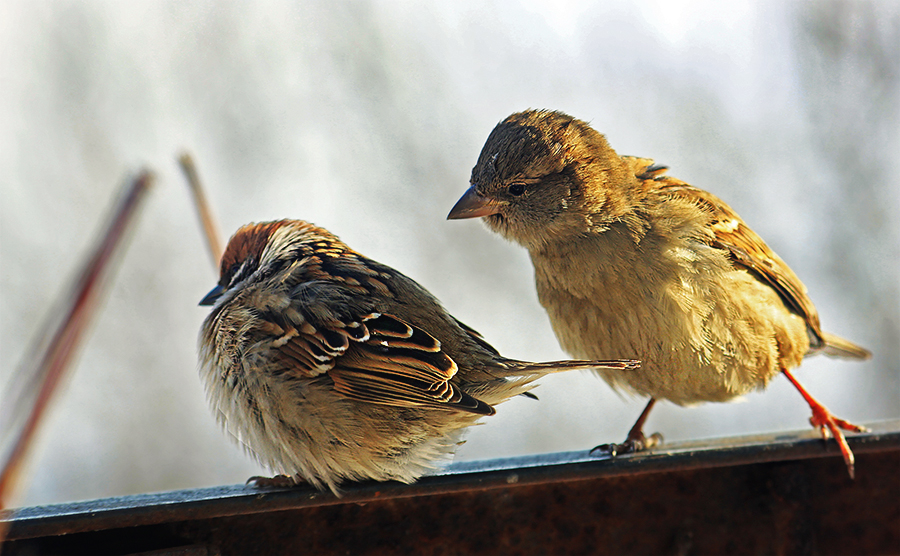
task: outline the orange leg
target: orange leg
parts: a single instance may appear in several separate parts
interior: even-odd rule
[[[814,428],[818,428],[823,438],[827,440],[829,434],[834,437],[838,444],[851,478],[854,478],[855,472],[854,466],[855,458],[843,434],[840,429],[856,432],[866,432],[866,428],[835,417],[829,410],[811,396],[793,376],[787,368],[781,371],[797,389],[809,405],[812,411],[810,422]]]
[[[656,402],[655,398],[651,398],[639,417],[629,432],[625,441],[620,444],[606,444],[600,445],[592,449],[591,452],[600,451],[606,452],[611,456],[642,451],[654,447],[662,441],[662,435],[658,433],[654,433],[650,437],[646,437],[643,432],[643,427],[648,416]]]

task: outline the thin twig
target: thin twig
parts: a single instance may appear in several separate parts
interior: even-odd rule
[[[64,301],[66,305],[58,312],[63,318],[50,318],[39,334],[34,350],[29,350],[13,378],[19,384],[10,389],[10,399],[3,400],[4,416],[1,430],[8,434],[16,428],[14,424],[18,417],[27,411],[27,417],[13,443],[0,474],[0,512],[10,505],[29,446],[46,412],[47,407],[68,366],[71,362],[106,290],[115,258],[152,181],[152,174],[143,170],[128,186],[124,197],[114,212],[113,220],[101,238],[100,243],[87,260],[72,287],[72,294]],[[0,530],[1,543],[6,531]]]
[[[220,232],[204,190],[191,155],[186,152],[179,156],[179,163],[185,175],[193,195],[197,212],[203,226],[214,267],[217,271],[222,254],[222,245]]]

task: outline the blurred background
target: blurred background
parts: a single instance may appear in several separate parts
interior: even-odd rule
[[[860,423],[900,417],[900,167],[900,5],[894,2],[618,1],[462,1],[437,5],[408,1],[118,3],[8,0],[0,5],[0,388],[7,382],[36,331],[93,243],[126,176],[145,164],[159,176],[103,307],[65,389],[57,399],[31,459],[31,481],[22,505],[231,483],[265,472],[216,426],[197,375],[196,337],[208,310],[196,304],[217,281],[175,156],[184,148],[193,153],[225,234],[245,223],[286,217],[310,220],[335,232],[356,250],[404,271],[438,296],[455,316],[476,328],[506,356],[543,361],[564,357],[536,298],[528,256],[475,221],[447,222],[445,215],[468,185],[469,172],[491,128],[506,115],[529,107],[560,109],[595,125],[619,153],[651,157],[671,167],[671,174],[722,197],[788,262],[809,288],[825,329],[871,348],[876,356],[866,364],[812,357],[796,375],[835,414]],[[514,399],[470,432],[456,459],[463,460],[590,448],[599,443],[622,440],[646,401],[619,396],[590,373],[548,377],[536,391],[541,400]],[[742,402],[683,408],[661,403],[645,430],[662,432],[669,441],[807,428],[810,409],[785,379],[777,377],[766,392],[747,396]]]

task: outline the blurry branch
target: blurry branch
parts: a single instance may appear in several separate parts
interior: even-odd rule
[[[207,199],[192,158],[186,151],[178,157],[179,163],[184,173],[193,194],[195,205],[206,235],[208,245],[213,261],[214,269],[218,270],[218,266],[222,255],[222,244],[219,229]]]
[[[13,498],[25,456],[55,391],[77,351],[109,283],[107,279],[111,274],[126,233],[140,208],[152,181],[152,175],[145,169],[125,187],[124,196],[113,214],[113,219],[102,236],[99,244],[87,259],[72,286],[71,294],[63,300],[64,305],[53,311],[39,332],[33,345],[25,354],[22,363],[12,375],[0,408],[0,432],[3,436],[4,459],[0,479],[0,512],[8,507]],[[0,543],[5,532],[0,529]]]

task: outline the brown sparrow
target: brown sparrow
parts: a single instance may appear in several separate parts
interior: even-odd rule
[[[651,398],[623,445],[606,445],[610,452],[639,450],[659,442],[659,434],[645,438],[642,425],[656,400],[667,400],[680,405],[728,400],[763,387],[780,371],[793,383],[812,409],[811,423],[827,438],[829,430],[838,442],[852,477],[854,459],[840,429],[861,432],[862,428],[836,418],[802,388],[789,371],[814,352],[856,359],[869,359],[869,351],[821,330],[818,315],[799,278],[728,205],[713,195],[665,175],[666,167],[644,158],[618,156],[603,136],[586,123],[559,112],[531,110],[511,115],[493,129],[471,174],[471,186],[448,214],[449,219],[483,217],[489,228],[527,248],[534,266],[537,291],[562,348],[573,356],[582,358],[631,357],[643,361],[638,371],[597,370],[611,386]]]
[[[478,334],[449,314],[431,294],[404,274],[355,252],[328,231],[303,221],[286,220],[246,225],[234,233],[222,257],[220,282],[200,303],[213,306],[200,334],[201,375],[218,420],[263,463],[286,477],[257,480],[258,484],[282,484],[303,481],[335,491],[343,480],[365,480],[413,482],[454,450],[464,428],[495,412],[493,406],[513,396],[529,392],[535,379],[552,372],[572,369],[601,368],[625,372],[637,368],[637,361],[564,361],[533,363],[504,358]]]

